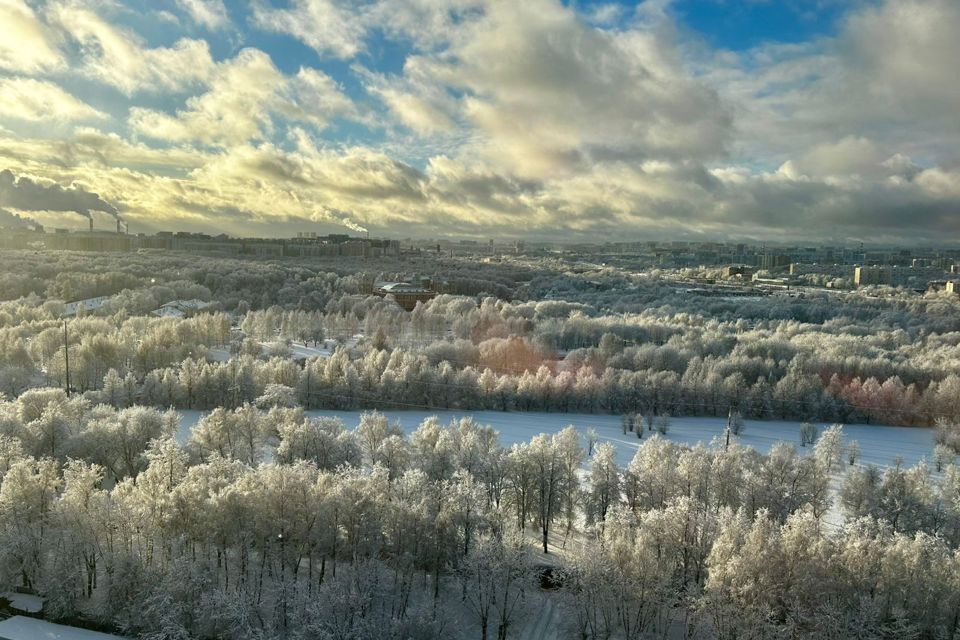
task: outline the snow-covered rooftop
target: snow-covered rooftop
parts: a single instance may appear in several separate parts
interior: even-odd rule
[[[71,316],[76,315],[81,308],[85,311],[89,311],[97,309],[108,303],[111,299],[111,296],[101,296],[93,298],[70,302],[65,304],[63,316]]]
[[[79,628],[56,624],[33,618],[21,616],[15,616],[0,622],[0,638],[7,640],[123,640],[121,636],[102,633]]]
[[[161,317],[176,317],[181,318],[185,316],[188,312],[201,310],[211,306],[215,303],[207,302],[197,299],[190,299],[188,300],[176,300],[170,301],[164,304],[158,309],[152,312],[155,315]]]
[[[381,290],[388,293],[428,293],[430,290],[418,285],[402,282],[398,282],[396,283],[387,283],[380,286]]]
[[[5,599],[10,602],[10,607],[17,610],[32,613],[37,613],[41,611],[43,607],[43,599],[39,596],[14,592],[8,592],[0,595],[0,599]]]

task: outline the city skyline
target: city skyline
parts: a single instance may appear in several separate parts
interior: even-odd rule
[[[288,3],[169,0],[144,7],[134,2],[5,0],[0,3],[0,172],[0,216],[36,219],[46,226],[84,228],[90,215],[103,230],[119,215],[141,232],[176,229],[243,236],[289,236],[301,230],[369,232],[377,237],[515,237],[572,242],[628,238],[907,243],[945,243],[960,230],[959,94],[950,68],[959,55],[960,6],[948,0],[746,3],[648,0],[641,3],[451,0],[341,2],[304,0]]]

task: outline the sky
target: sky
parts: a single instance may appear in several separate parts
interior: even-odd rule
[[[34,221],[53,227],[112,229],[118,215],[135,231],[184,230],[259,236],[368,231],[375,237],[529,238],[554,241],[729,240],[955,243],[960,227],[960,13],[958,0],[647,0],[643,2],[543,0],[0,0],[0,224]]]

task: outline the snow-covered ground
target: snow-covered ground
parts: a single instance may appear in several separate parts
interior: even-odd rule
[[[633,433],[623,434],[620,416],[611,415],[482,411],[389,411],[382,412],[392,421],[398,421],[405,432],[410,434],[427,417],[436,416],[444,423],[466,416],[471,416],[480,423],[492,426],[497,430],[504,445],[528,441],[538,433],[555,433],[572,424],[584,437],[590,428],[595,429],[601,441],[612,442],[617,447],[619,464],[626,467],[640,445],[653,434],[644,430],[642,441]],[[908,466],[931,457],[933,445],[933,429],[856,424],[843,426],[845,442],[858,441],[861,452],[860,463],[889,467],[899,458]],[[765,453],[777,442],[793,443],[802,452],[799,443],[800,422],[747,420],[738,442]],[[523,640],[553,640],[561,636],[555,600],[548,595],[530,601],[530,614],[518,625],[517,634]],[[666,438],[675,442],[693,445],[699,442],[709,446],[715,438],[720,445],[726,422],[724,418],[689,417],[672,419]],[[363,411],[312,410],[307,412],[311,416],[329,416],[341,418],[349,429],[356,426]],[[185,442],[194,426],[205,413],[201,411],[183,411],[178,440]],[[836,528],[841,526],[844,516],[835,500],[833,507],[824,517],[825,524]],[[831,492],[835,495],[845,468],[840,469],[831,484]],[[577,540],[566,541],[556,537],[554,545],[570,543],[571,549],[577,545]],[[556,548],[558,555],[551,556],[558,559],[564,553]],[[817,424],[821,430],[830,425]]]
[[[111,635],[79,628],[56,624],[33,618],[20,616],[15,616],[0,622],[0,637],[9,640],[123,640],[120,636]]]
[[[307,344],[292,341],[289,346],[292,359],[309,359],[317,357],[330,357],[339,345],[336,340],[326,339],[314,346],[311,342]],[[227,348],[219,347],[214,347],[207,350],[207,358],[212,361],[219,362],[228,362],[233,356]],[[263,355],[269,355],[278,342],[260,341]],[[355,347],[364,334],[359,333],[346,340],[344,346],[350,348]]]
[[[610,441],[618,448],[618,460],[621,465],[627,465],[644,440],[639,441],[633,433],[622,434],[621,417],[613,415],[484,411],[455,411],[451,410],[421,411],[389,410],[383,412],[391,420],[397,420],[406,433],[413,432],[426,417],[438,416],[443,423],[465,416],[471,416],[481,424],[490,425],[500,433],[501,441],[505,445],[528,441],[539,433],[554,433],[571,424],[584,435],[590,427],[594,428],[602,440]],[[844,425],[845,442],[858,441],[861,451],[861,463],[884,467],[891,466],[899,456],[907,466],[912,465],[924,458],[930,459],[933,446],[933,430],[928,428],[869,425]],[[738,442],[764,452],[768,452],[774,443],[781,441],[795,444],[799,451],[799,434],[800,422],[747,420]],[[681,443],[709,445],[713,439],[722,437],[726,422],[725,418],[689,417],[672,419],[666,439]],[[349,429],[356,426],[363,411],[341,411],[314,410],[306,412],[312,416],[339,416]],[[177,440],[186,442],[192,428],[205,412],[199,411],[181,411],[182,418]],[[645,440],[652,434],[644,431]],[[822,429],[830,425],[817,424]]]
[[[39,596],[14,592],[8,592],[0,595],[0,599],[7,599],[10,603],[10,607],[17,610],[30,613],[37,613],[41,611],[43,607],[43,599]]]
[[[229,349],[221,347],[215,347],[213,348],[209,348],[206,355],[207,359],[214,362],[227,362],[231,359],[232,355],[229,350]]]
[[[337,340],[331,339],[326,339],[314,346],[311,341],[305,344],[293,341],[289,344],[292,359],[308,359],[316,357],[330,357],[340,344]],[[363,337],[363,333],[358,333],[345,340],[343,346],[350,348],[356,347],[358,343]],[[273,346],[277,342],[263,341],[261,343],[264,355],[268,354]]]
[[[336,343],[328,340],[322,342],[316,346],[309,346],[297,343],[291,343],[290,348],[295,359],[299,359],[303,358],[308,359],[316,357],[329,357],[335,349]]]

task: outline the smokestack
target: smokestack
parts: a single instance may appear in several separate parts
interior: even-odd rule
[[[121,220],[117,217],[116,224],[116,232],[119,236],[122,233],[121,228]]]
[[[94,230],[94,223],[91,215],[88,219],[89,221],[89,231],[92,233]]]

